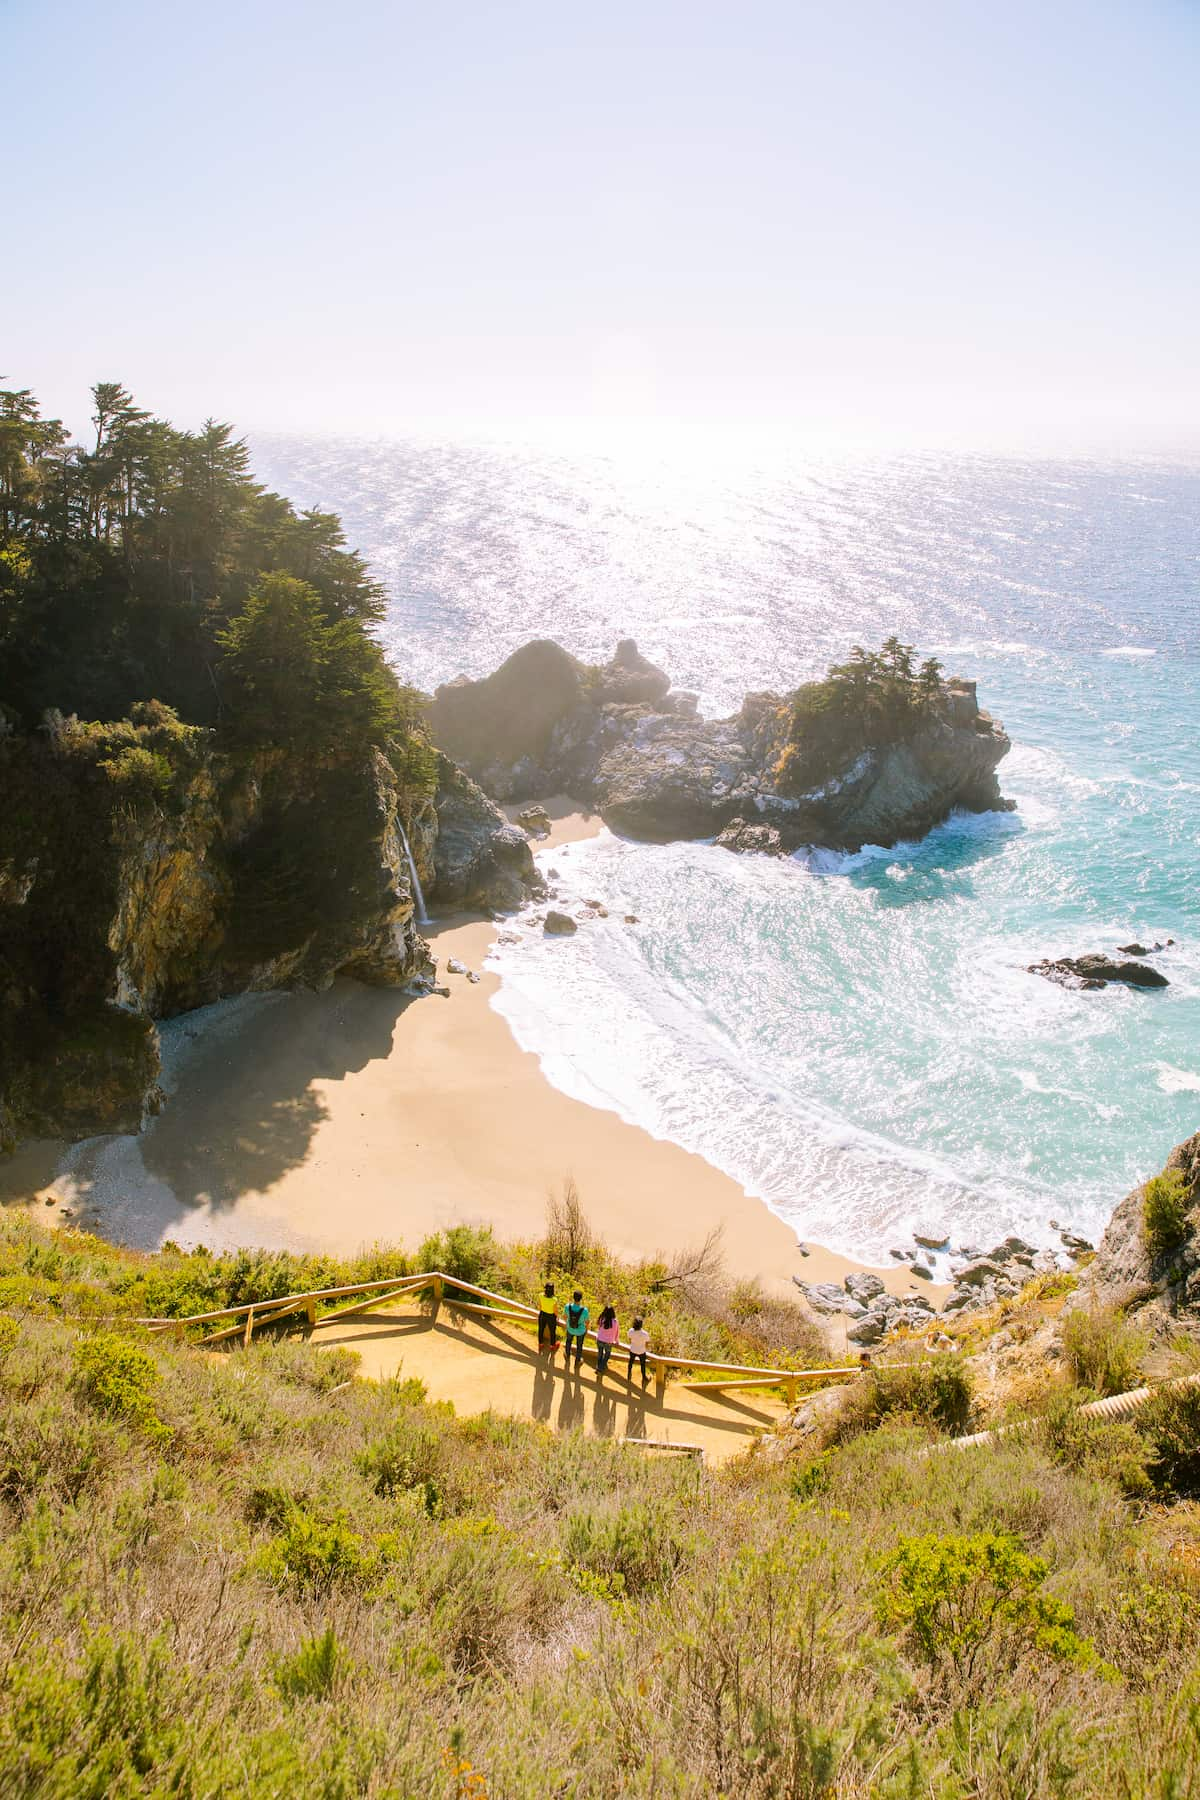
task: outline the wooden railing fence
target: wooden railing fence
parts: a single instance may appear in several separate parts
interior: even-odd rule
[[[143,1318],[135,1321],[156,1333],[176,1332],[228,1320],[237,1321],[201,1337],[198,1348],[238,1338],[248,1347],[257,1327],[303,1312],[312,1331],[394,1299],[411,1299],[431,1291],[435,1308],[443,1302],[454,1310],[521,1324],[537,1324],[537,1308],[441,1271],[427,1272],[309,1291],[176,1318]],[[852,1377],[860,1372],[858,1366],[799,1370],[728,1364],[650,1352],[646,1361],[654,1367],[657,1398],[664,1394],[669,1369],[702,1372],[702,1378],[681,1383],[686,1390],[715,1392],[779,1386],[790,1404],[794,1404],[800,1383]],[[318,1309],[322,1302],[365,1293],[371,1297],[321,1313]],[[628,1344],[618,1343],[613,1350],[629,1353]],[[480,1297],[474,1301],[461,1298],[464,1293]],[[595,1341],[594,1329],[585,1335]]]

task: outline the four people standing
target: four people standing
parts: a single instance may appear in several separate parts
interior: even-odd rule
[[[563,1310],[565,1329],[565,1367],[569,1368],[573,1355],[575,1371],[580,1371],[590,1315],[581,1290],[576,1289]],[[546,1282],[538,1306],[538,1348],[548,1345],[551,1358],[556,1353],[559,1306],[553,1282]],[[607,1303],[600,1312],[596,1328],[598,1377],[602,1377],[620,1340],[620,1330],[615,1308]],[[634,1319],[628,1342],[629,1356],[626,1377],[631,1379],[635,1362],[640,1363],[643,1387],[649,1383],[647,1363],[649,1335],[640,1316]]]

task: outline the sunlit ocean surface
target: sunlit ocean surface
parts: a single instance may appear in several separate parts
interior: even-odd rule
[[[1119,464],[944,456],[735,459],[723,452],[576,454],[513,447],[260,438],[252,447],[262,476],[302,503],[335,508],[389,590],[385,644],[397,669],[426,689],[458,673],[482,675],[530,637],[550,634],[583,658],[606,657],[629,634],[710,712],[731,710],[747,689],[794,686],[848,650],[896,632],[972,678],[1015,742],[1000,776],[1018,812],[954,819],[919,846],[780,862],[733,856],[705,845],[640,846],[607,835],[548,857],[566,894],[603,899],[614,916],[562,941],[531,933],[499,954],[502,1011],[557,1085],[704,1154],[816,1241],[877,1260],[916,1227],[933,1224],[980,1244],[1011,1228],[1047,1241],[1050,1218],[1094,1234],[1118,1198],[1200,1120],[1200,468],[1150,460]],[[1161,994],[1065,992],[1023,971],[1035,959],[1170,936],[1178,943],[1158,960],[1172,985]]]

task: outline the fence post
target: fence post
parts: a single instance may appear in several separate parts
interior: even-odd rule
[[[247,1312],[243,1340],[244,1347],[249,1347],[251,1340],[254,1323],[255,1314],[255,1310],[252,1305]]]
[[[442,1276],[438,1274],[434,1276],[433,1285],[433,1292],[434,1306],[435,1310],[442,1303],[444,1285]]]
[[[660,1402],[665,1398],[667,1379],[666,1364],[660,1361],[656,1363],[655,1376],[655,1386],[656,1400]]]
[[[784,1395],[786,1403],[789,1407],[794,1407],[796,1401],[797,1387],[795,1381],[790,1381],[783,1384]]]
[[[305,1308],[308,1324],[310,1328],[315,1327],[317,1322],[317,1302],[314,1297],[310,1296],[305,1299]]]

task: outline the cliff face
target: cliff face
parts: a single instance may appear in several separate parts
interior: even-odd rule
[[[781,791],[778,770],[787,742],[790,709],[785,695],[750,694],[734,717],[713,721],[698,716],[693,695],[671,693],[669,678],[624,641],[610,664],[598,669],[583,665],[555,644],[542,640],[518,651],[493,675],[479,682],[461,681],[437,689],[430,720],[434,737],[489,793],[507,801],[562,789],[596,807],[609,825],[630,836],[654,840],[718,836],[731,848],[789,850],[808,844],[850,849],[922,835],[957,807],[978,811],[1004,807],[995,770],[1011,745],[1001,726],[979,709],[971,682],[946,683],[937,707],[921,730],[856,756],[819,786],[800,794]]]
[[[1079,1303],[1124,1306],[1153,1339],[1166,1339],[1182,1329],[1200,1332],[1200,1136],[1198,1132],[1174,1148],[1166,1162],[1164,1173],[1178,1172],[1182,1178],[1186,1212],[1184,1232],[1179,1242],[1157,1255],[1149,1246],[1143,1224],[1144,1185],[1136,1186],[1115,1209],[1093,1260],[1080,1279]]]
[[[304,763],[272,749],[235,762],[216,753],[206,732],[176,732],[176,741],[154,743],[159,766],[153,787],[115,775],[113,758],[100,759],[77,741],[27,738],[0,743],[0,776],[7,808],[0,826],[0,1138],[137,1130],[146,1110],[158,1106],[156,1020],[241,992],[297,985],[321,990],[340,972],[377,985],[402,985],[433,970],[427,947],[419,932],[402,826],[408,817],[418,870],[438,895],[440,820],[435,795],[404,793],[389,761],[378,752],[355,762]],[[473,904],[517,904],[533,874],[528,844],[481,794],[469,822],[449,806],[449,846],[459,877],[446,897]],[[447,764],[442,787],[455,787]]]

